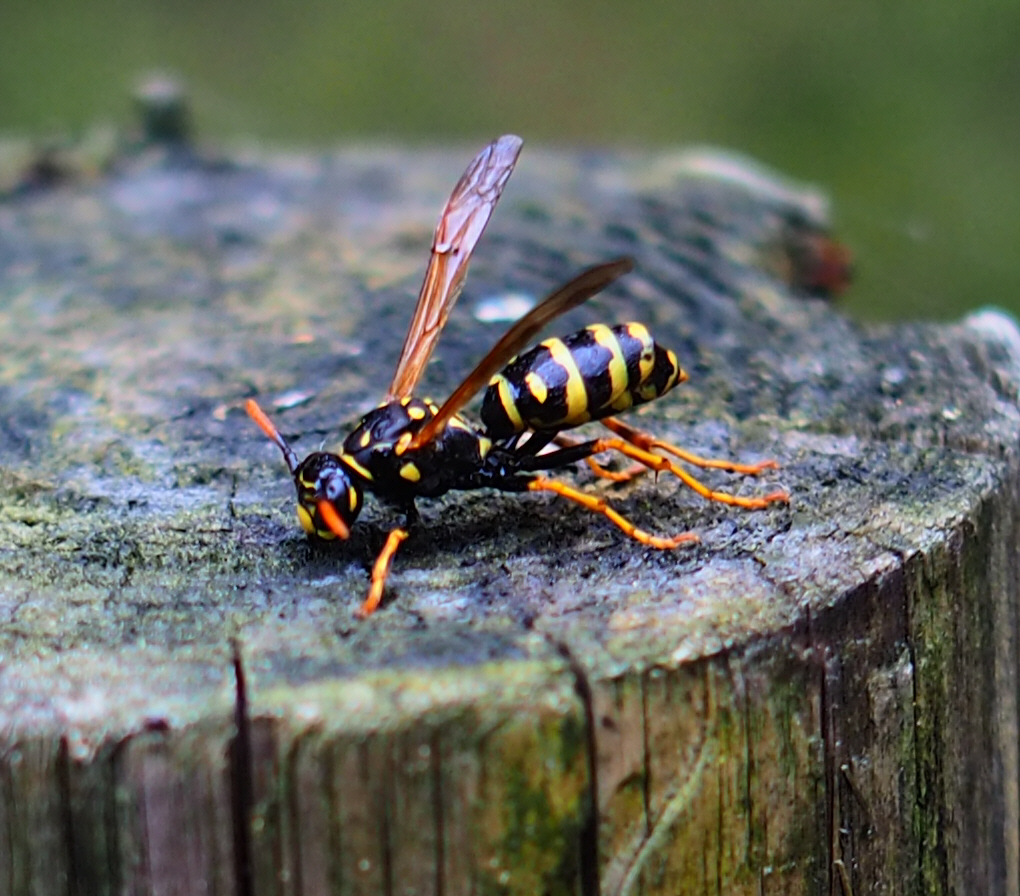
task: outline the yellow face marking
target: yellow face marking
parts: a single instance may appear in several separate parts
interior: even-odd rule
[[[585,422],[591,417],[587,412],[587,395],[583,379],[571,353],[564,343],[558,339],[548,339],[540,344],[550,352],[553,360],[565,370],[567,376],[565,389],[567,410],[561,422]]]
[[[349,507],[352,514],[357,510],[358,496],[354,488],[349,488],[348,491]]]
[[[371,434],[369,430],[366,430],[362,435],[359,441],[360,446],[364,448],[368,446],[371,440]]]
[[[424,408],[416,405],[417,406],[409,407],[407,409],[408,416],[413,420],[421,420],[425,418],[426,412]]]
[[[396,455],[400,456],[406,451],[413,437],[411,431],[402,433],[394,447],[394,451]]]
[[[421,472],[413,462],[407,462],[400,468],[399,473],[400,476],[405,479],[412,482],[418,482],[421,478]]]
[[[313,514],[304,506],[299,504],[297,507],[297,514],[301,525],[305,532],[311,535],[315,535],[325,540],[332,540],[336,538],[335,533],[327,527],[327,528],[320,529],[315,526]]]
[[[603,324],[595,324],[587,328],[592,334],[597,344],[608,351],[611,355],[608,367],[608,371],[610,382],[610,395],[604,405],[612,405],[626,390],[628,383],[627,368],[622,349],[617,338],[609,327]]]
[[[516,406],[512,389],[506,378],[501,374],[496,374],[490,383],[497,386],[500,403],[515,432],[520,432],[527,428]]]
[[[477,444],[480,458],[484,459],[492,448],[492,440],[483,436],[479,436]]]
[[[535,373],[532,371],[526,374],[525,381],[530,393],[540,404],[544,404],[548,396],[548,391],[545,382]]]
[[[305,532],[309,534],[316,534],[316,530],[312,516],[308,509],[299,504],[297,507],[297,515],[300,523]]]

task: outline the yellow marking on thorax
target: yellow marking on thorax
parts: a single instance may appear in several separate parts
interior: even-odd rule
[[[413,433],[405,431],[398,439],[394,447],[394,451],[397,456],[402,455],[407,449],[413,438]]]
[[[359,440],[360,447],[365,448],[370,444],[371,440],[371,432],[366,429]]]
[[[550,352],[552,359],[564,369],[567,375],[565,387],[566,399],[566,412],[563,419],[567,421],[584,422],[591,416],[587,412],[587,395],[583,379],[574,359],[566,345],[560,339],[550,339],[542,342],[541,346],[545,348]]]
[[[345,453],[341,455],[342,461],[357,473],[368,481],[372,481],[373,477],[369,470],[354,459],[351,455]]]
[[[417,421],[425,418],[427,412],[423,407],[415,405],[417,406],[407,407],[407,413],[410,419]]]
[[[417,466],[412,462],[407,462],[400,468],[399,473],[400,476],[405,479],[412,482],[418,482],[421,478],[421,473]]]

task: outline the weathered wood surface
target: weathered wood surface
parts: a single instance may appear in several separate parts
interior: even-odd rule
[[[797,292],[800,238],[824,215],[815,198],[687,177],[681,155],[555,153],[526,147],[426,380],[442,396],[507,325],[477,320],[478,303],[509,288],[540,295],[589,262],[632,253],[639,270],[554,329],[595,321],[643,320],[682,358],[692,382],[637,416],[642,426],[701,453],[782,462],[763,482],[708,478],[746,493],[783,484],[793,505],[751,514],[707,504],[663,477],[606,492],[624,512],[654,531],[698,530],[701,545],[665,554],[640,548],[599,518],[553,499],[475,493],[422,505],[426,527],[398,555],[385,607],[365,624],[353,616],[390,515],[372,503],[348,543],[332,551],[311,550],[293,520],[291,485],[276,452],[242,414],[243,399],[258,394],[303,452],[329,441],[381,396],[401,342],[438,208],[472,151],[346,150],[331,156],[256,157],[212,163],[179,150],[121,159],[109,174],[8,196],[0,217],[0,893],[422,893],[986,893],[1018,891],[1017,691],[1017,522],[1020,338],[1007,317],[986,314],[953,326],[862,327]]]

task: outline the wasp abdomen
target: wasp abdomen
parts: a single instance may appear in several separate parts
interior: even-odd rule
[[[547,340],[515,358],[491,380],[483,399],[481,417],[486,433],[493,439],[507,438],[527,430],[562,430],[624,411],[630,407],[658,398],[686,378],[673,352],[658,346],[641,323],[630,323],[611,327],[597,323],[564,338]]]

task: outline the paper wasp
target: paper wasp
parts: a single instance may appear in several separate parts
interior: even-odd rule
[[[637,471],[671,472],[705,498],[755,510],[789,498],[782,490],[751,499],[710,490],[664,454],[696,465],[752,475],[776,466],[774,461],[745,465],[698,457],[625,425],[611,416],[659,397],[687,378],[674,353],[656,344],[641,324],[593,325],[562,339],[549,339],[518,355],[548,322],[599,292],[634,266],[630,259],[618,259],[587,269],[545,299],[514,324],[441,406],[412,396],[465,279],[471,254],[517,161],[522,141],[516,136],[503,136],[479,152],[455,187],[435,230],[430,260],[412,320],[385,400],[361,419],[337,453],[318,451],[300,459],[254,400],[246,401],[247,412],[281,451],[297,488],[297,511],[302,526],[312,538],[347,538],[368,492],[403,511],[407,522],[391,530],[373,566],[369,591],[357,614],[364,618],[376,610],[395,553],[417,518],[415,498],[439,496],[451,490],[490,488],[509,492],[550,491],[605,517],[634,539],[653,548],[670,549],[698,539],[691,531],[664,538],[644,532],[611,508],[604,499],[542,474],[586,459],[598,473],[617,479],[635,475],[608,472],[593,461],[594,455],[613,450],[636,462]],[[562,431],[598,419],[614,434],[578,443],[561,436]],[[479,426],[463,418],[459,412],[486,385]]]

